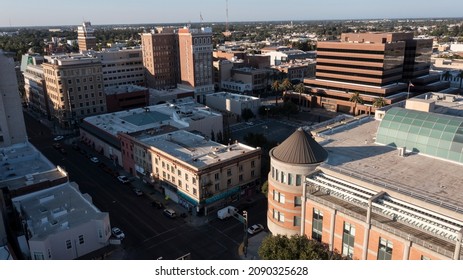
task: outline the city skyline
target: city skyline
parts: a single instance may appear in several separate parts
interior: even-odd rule
[[[173,0],[162,4],[145,0],[137,0],[129,2],[118,0],[113,0],[110,6],[105,2],[99,2],[83,0],[77,4],[70,2],[61,3],[54,6],[40,6],[30,0],[26,0],[19,2],[11,2],[4,8],[0,10],[0,27],[52,26],[69,25],[77,25],[84,21],[91,21],[93,25],[116,24],[171,23],[208,22],[226,22],[226,0],[205,0],[196,2],[184,0]],[[253,1],[237,0],[228,0],[228,22],[261,21],[324,20],[423,18],[443,18],[462,17],[460,12],[463,8],[463,3],[447,0],[423,4],[422,1],[414,0],[406,1],[390,0],[387,5],[379,7],[379,3],[368,3],[363,0],[353,0],[348,3],[338,0],[329,0],[321,2],[297,0],[290,0],[283,3],[272,0],[268,1],[257,0]]]

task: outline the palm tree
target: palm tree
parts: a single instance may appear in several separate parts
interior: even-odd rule
[[[355,115],[356,108],[358,103],[363,104],[364,104],[364,102],[359,92],[355,92],[350,96],[349,101],[354,103],[353,114]]]
[[[291,81],[287,78],[283,80],[282,85],[281,83],[282,88],[285,92],[286,94],[286,91],[292,89],[293,87],[293,83],[292,85]]]
[[[299,93],[299,101],[298,103],[299,109],[300,111],[301,103],[301,96],[304,92],[305,94],[305,87],[303,83],[300,83],[295,86],[295,91]]]
[[[384,107],[386,105],[386,101],[381,97],[377,97],[379,98],[375,98],[373,104],[374,107],[379,108]]]
[[[276,97],[275,102],[276,100],[276,105],[278,105],[278,93],[281,89],[281,84],[279,80],[275,80],[272,85],[272,90],[276,93]]]
[[[442,78],[446,81],[448,81],[452,75],[451,75],[450,71],[446,71],[442,74]]]
[[[463,70],[460,70],[458,74],[457,75],[457,76],[460,80],[459,89],[463,88],[462,87],[463,77]]]

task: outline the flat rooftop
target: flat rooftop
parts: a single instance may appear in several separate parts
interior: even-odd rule
[[[133,85],[116,85],[118,86],[114,86],[106,87],[104,91],[106,95],[115,95],[119,94],[135,92],[144,91],[148,91],[148,89],[144,87]]]
[[[257,100],[261,100],[257,97],[251,96],[246,95],[238,94],[227,92],[219,92],[215,93],[212,93],[207,96],[211,96],[219,98],[228,99],[238,101],[244,101]]]
[[[54,169],[56,167],[46,158],[31,144],[27,142],[27,143],[16,144],[5,148],[0,148],[0,186],[2,185],[3,181],[10,180],[26,176],[27,174],[40,173]]]
[[[320,143],[329,153],[325,167],[329,168],[358,177],[362,180],[378,185],[409,192],[428,199],[447,203],[455,207],[463,209],[463,193],[460,186],[462,181],[463,165],[419,154],[410,154],[404,157],[400,157],[397,149],[387,146],[375,145],[376,135],[380,121],[375,121],[371,116],[354,122],[318,133],[324,140],[320,139]]]
[[[220,116],[220,114],[212,111],[209,107],[195,102],[191,99],[187,98],[187,100],[179,99],[174,103],[168,103],[139,108],[88,117],[84,119],[84,121],[114,136],[119,132],[132,133],[159,127],[165,125],[169,125],[181,129],[188,127],[189,123],[206,118]]]
[[[145,135],[138,138],[138,140],[147,145],[151,146],[168,154],[172,157],[192,166],[200,169],[221,161],[225,161],[233,158],[238,157],[250,152],[256,151],[260,148],[255,148],[239,143],[235,143],[228,146],[217,143],[206,138],[192,133],[180,130],[166,134],[157,136],[151,136]]]
[[[76,227],[95,219],[101,219],[108,214],[100,211],[76,189],[78,188],[71,183],[67,183],[58,186],[19,197],[13,199],[13,202],[18,211],[22,211],[27,219],[27,224],[32,233],[31,240],[41,240],[57,232],[66,230],[72,227]]]

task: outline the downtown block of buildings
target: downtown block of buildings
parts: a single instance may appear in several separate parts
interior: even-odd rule
[[[0,259],[56,259],[74,259],[82,257],[109,245],[111,233],[109,214],[101,211],[93,205],[91,197],[87,194],[82,194],[79,190],[79,186],[74,182],[69,181],[69,176],[61,167],[55,166],[34,147],[28,141],[18,89],[13,59],[8,57],[0,51],[0,229]]]

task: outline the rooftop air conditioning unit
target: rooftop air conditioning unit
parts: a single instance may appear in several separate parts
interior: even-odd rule
[[[406,147],[400,147],[398,148],[399,156],[401,157],[405,157],[406,149]]]

